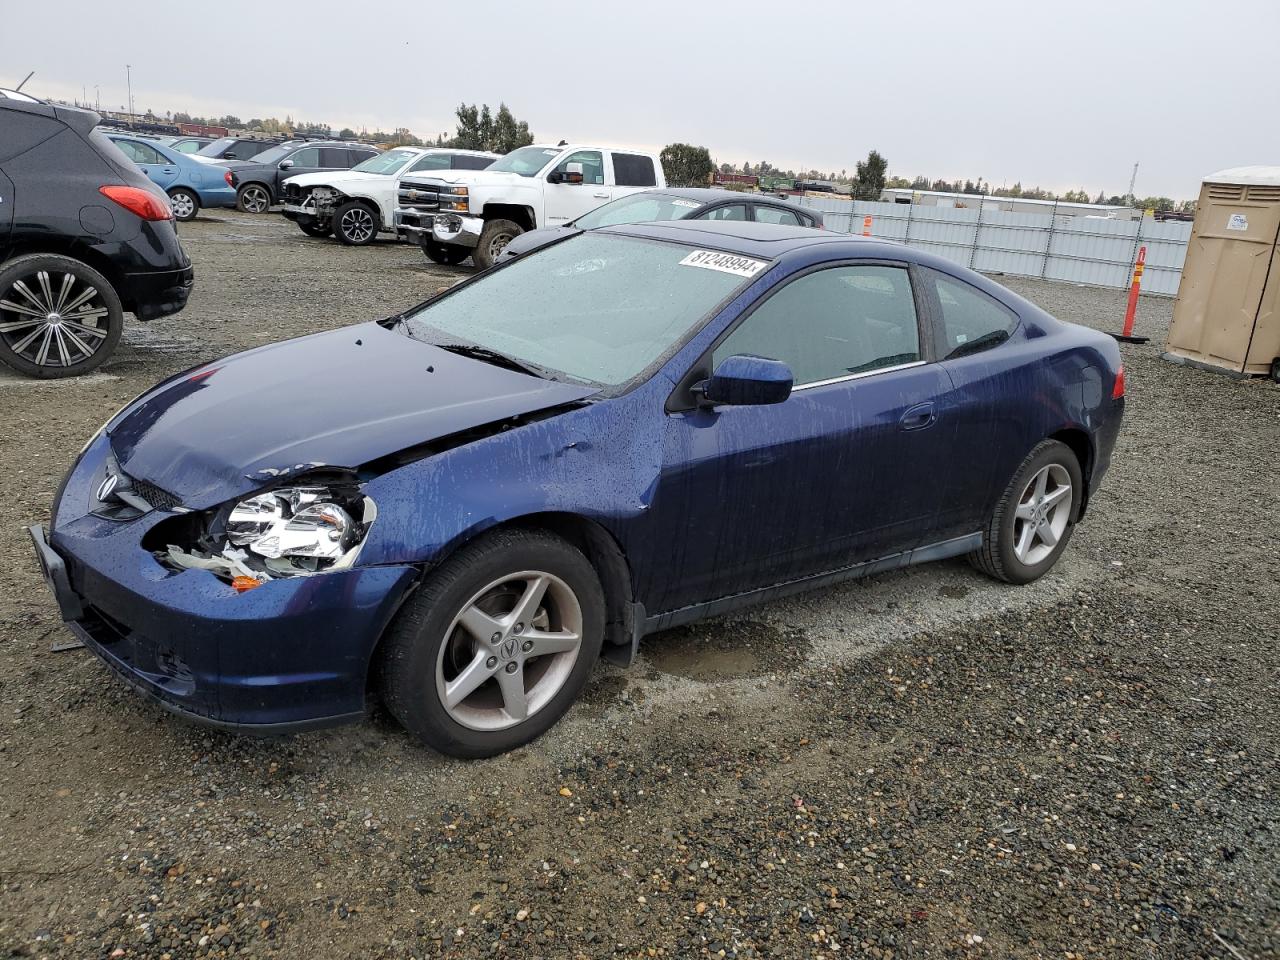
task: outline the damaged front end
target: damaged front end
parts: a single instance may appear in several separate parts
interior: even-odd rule
[[[285,190],[283,212],[290,219],[307,218],[319,225],[326,225],[330,223],[334,212],[347,198],[340,190],[327,186],[319,186],[308,188],[287,184]]]
[[[336,478],[314,477],[272,488],[202,513],[181,514],[159,524],[149,531],[143,545],[164,565],[174,570],[205,569],[242,592],[272,580],[313,575],[347,569],[354,565],[378,512],[374,504],[363,492],[354,477],[340,476]]]

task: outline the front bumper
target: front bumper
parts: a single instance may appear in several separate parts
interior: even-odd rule
[[[194,281],[194,269],[190,266],[178,270],[132,273],[125,275],[122,285],[121,298],[132,310],[139,320],[150,320],[180,312],[185,306],[190,296]]]
[[[426,213],[413,208],[400,207],[395,210],[394,219],[397,236],[411,242],[419,243],[427,239],[443,244],[475,248],[478,244],[484,225],[484,219],[452,213]]]
[[[245,732],[274,734],[358,720],[365,715],[368,670],[376,643],[415,580],[415,568],[405,565],[358,568],[314,576],[275,580],[241,595],[205,570],[170,571],[139,544],[148,529],[172,515],[158,510],[131,521],[113,521],[88,512],[91,481],[105,452],[106,440],[101,437],[92,443],[70,476],[55,508],[55,527],[48,537],[39,526],[29,531],[43,571],[69,629],[131,687],[172,712],[208,725]]]

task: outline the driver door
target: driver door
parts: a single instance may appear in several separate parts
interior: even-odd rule
[[[608,186],[603,154],[596,150],[579,150],[567,155],[549,172],[545,198],[546,223],[540,226],[553,226],[562,225],[596,208],[611,199],[611,192]],[[567,182],[570,164],[580,165],[582,169],[582,179],[580,183]]]
[[[926,542],[937,510],[939,475],[956,468],[953,425],[939,414],[950,381],[937,364],[924,363],[920,328],[908,269],[879,263],[834,266],[801,275],[773,293],[713,347],[709,370],[729,355],[748,354],[783,361],[793,369],[794,389],[788,400],[774,405],[701,407],[668,415],[662,472],[654,505],[659,537],[671,545],[672,574],[659,601],[664,612],[892,555]]]

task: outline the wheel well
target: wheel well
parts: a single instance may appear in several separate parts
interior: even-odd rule
[[[1069,447],[1075,455],[1080,466],[1084,484],[1078,518],[1083,518],[1088,503],[1091,473],[1093,465],[1093,452],[1091,439],[1085,431],[1079,429],[1071,428],[1058,431],[1050,435],[1050,439],[1058,441]]]
[[[274,200],[275,198],[275,193],[270,184],[264,181],[256,180],[250,180],[238,184],[236,188],[237,194],[250,186],[257,186],[261,187],[267,191],[269,196]]]
[[[22,240],[9,247],[0,263],[21,256],[36,254],[48,254],[65,256],[81,261],[105,276],[121,299],[123,310],[133,312],[136,305],[125,297],[122,273],[111,259],[71,238],[51,236],[34,240]]]
[[[483,208],[482,217],[485,221],[497,219],[507,219],[518,224],[525,230],[534,230],[536,225],[531,207],[509,204],[488,204]]]

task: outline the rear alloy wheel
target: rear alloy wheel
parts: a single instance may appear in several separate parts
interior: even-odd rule
[[[33,255],[17,258],[0,270],[0,360],[26,375],[49,379],[81,375],[99,366],[114,350],[123,328],[123,309],[119,298],[106,278],[80,261],[56,255]]]
[[[238,192],[236,205],[238,210],[249,213],[258,214],[267,212],[271,205],[271,193],[265,185],[258,183],[250,183],[241,187]]]
[[[196,218],[200,208],[199,197],[192,191],[182,188],[178,188],[169,192],[170,206],[176,220],[182,222],[188,222]]]
[[[338,240],[345,245],[360,246],[367,245],[375,239],[379,229],[378,215],[367,206],[359,201],[348,201],[337,208],[333,216],[333,231]]]
[[[1070,538],[1079,513],[1084,487],[1081,467],[1073,451],[1064,444],[1054,440],[1045,440],[1036,446],[1020,466],[994,510],[985,533],[983,546],[969,555],[973,565],[997,579],[1024,585],[1041,577],[1055,564]]]
[[[476,267],[482,270],[487,269],[495,263],[505,247],[517,236],[524,232],[520,226],[513,221],[498,219],[487,222],[481,233],[477,247],[472,252],[472,258]]]
[[[424,239],[421,244],[422,250],[427,258],[438,264],[452,266],[461,264],[471,253],[470,249],[459,245],[451,244],[443,244],[430,239]]]
[[[409,731],[440,752],[463,757],[492,756],[525,744],[550,728],[569,708],[585,684],[598,657],[604,630],[604,598],[596,573],[582,552],[556,536],[530,531],[498,531],[467,545],[441,565],[406,603],[388,633],[382,656],[383,693],[387,707]]]

